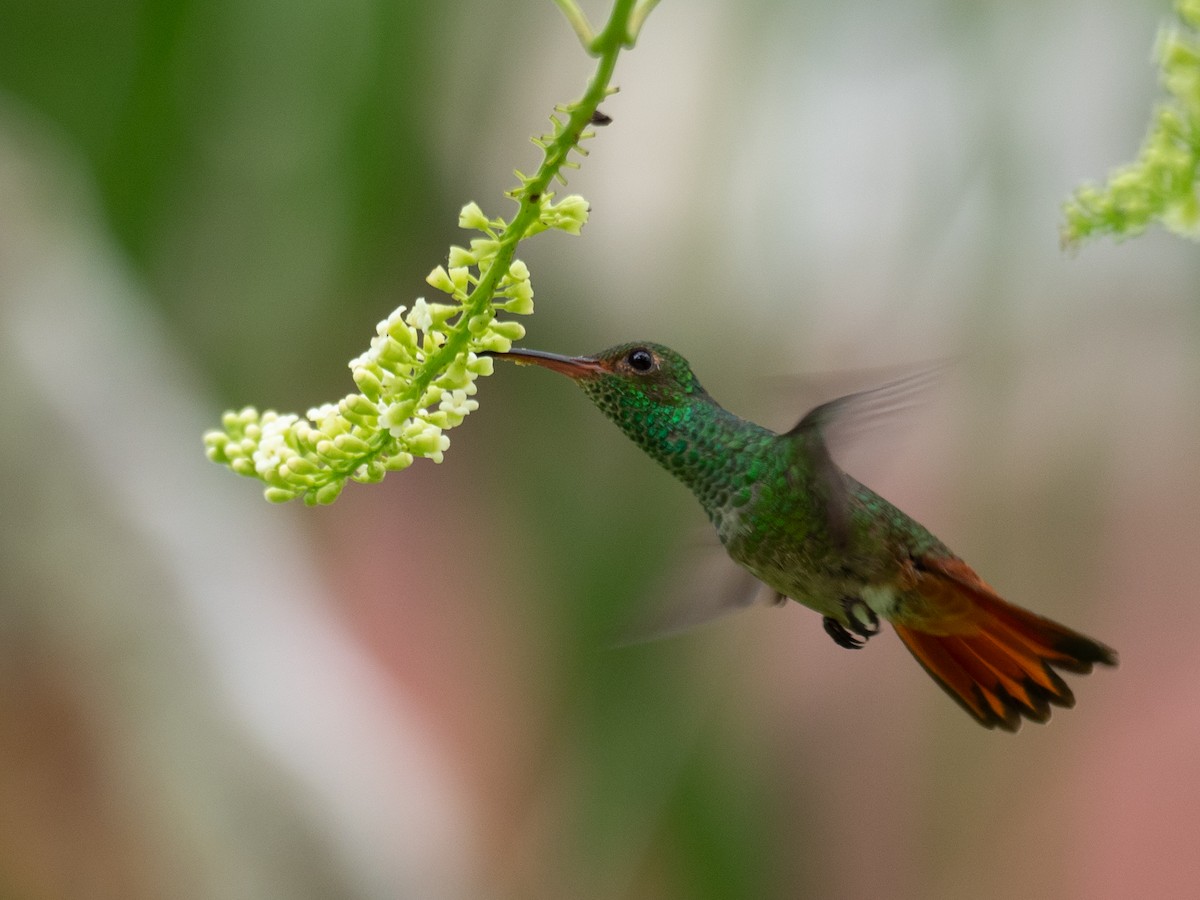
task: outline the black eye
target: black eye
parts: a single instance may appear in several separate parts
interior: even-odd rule
[[[654,366],[654,356],[650,351],[644,348],[638,348],[631,351],[627,357],[627,361],[630,367],[635,371],[644,373],[650,371]]]

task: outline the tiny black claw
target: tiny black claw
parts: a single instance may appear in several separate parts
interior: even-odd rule
[[[850,630],[865,640],[880,633],[881,625],[878,616],[860,597],[844,597],[841,602],[847,618]]]
[[[846,625],[834,617],[826,616],[823,620],[824,629],[839,646],[849,649],[858,649],[865,645],[867,640],[881,631],[881,625],[878,616],[860,597],[844,597],[841,602],[847,621]]]
[[[859,649],[864,646],[865,640],[852,634],[836,619],[826,616],[823,620],[824,629],[838,646],[848,649]]]

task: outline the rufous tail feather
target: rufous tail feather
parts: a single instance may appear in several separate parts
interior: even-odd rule
[[[1017,732],[1023,718],[1040,723],[1049,720],[1052,706],[1073,707],[1074,695],[1055,669],[1084,674],[1091,671],[1094,664],[1117,665],[1117,653],[1108,647],[1058,623],[1004,601],[961,560],[920,559],[915,564],[916,589],[939,606],[945,604],[955,611],[952,627],[924,630],[914,621],[893,623],[898,636],[923,667],[960,705],[985,727]]]

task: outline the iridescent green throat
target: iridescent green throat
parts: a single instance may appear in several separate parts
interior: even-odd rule
[[[726,411],[708,394],[686,367],[671,369],[681,377],[633,382],[617,375],[605,375],[577,382],[598,408],[621,428],[630,439],[690,489],[712,519],[729,506],[743,506],[750,498],[754,482],[762,473],[764,462],[779,453],[779,437],[773,432]]]

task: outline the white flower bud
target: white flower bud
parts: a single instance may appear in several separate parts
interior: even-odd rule
[[[426,281],[433,287],[438,290],[448,294],[453,294],[455,290],[455,286],[450,276],[444,267],[439,265],[430,272],[426,277]]]
[[[479,206],[475,202],[470,202],[464,206],[460,212],[459,221],[459,227],[466,229],[470,229],[483,231],[489,228],[490,224]]]
[[[448,263],[450,267],[469,266],[474,265],[476,261],[475,255],[468,250],[460,246],[452,245],[449,252]]]

